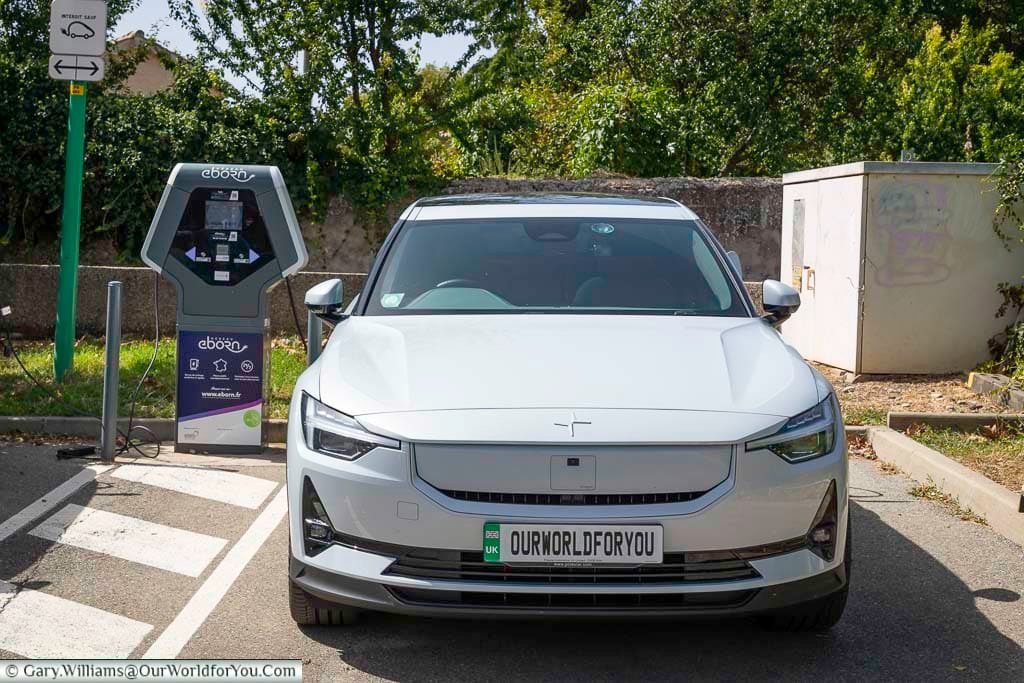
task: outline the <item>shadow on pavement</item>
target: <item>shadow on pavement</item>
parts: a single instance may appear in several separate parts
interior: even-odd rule
[[[1012,640],[1001,634],[975,605],[976,598],[1003,601],[1020,600],[1018,593],[998,587],[973,591],[931,555],[883,522],[877,515],[854,502],[851,507],[858,540],[850,599],[843,621],[827,635],[779,634],[763,631],[750,620],[678,622],[535,622],[426,620],[374,614],[357,627],[336,629],[304,628],[305,635],[336,650],[341,664],[390,680],[628,680],[647,678],[739,680],[768,678],[836,680],[891,679],[961,679],[965,676],[990,680],[1024,680],[1024,651]]]
[[[0,523],[4,522],[38,499],[44,497],[52,490],[80,473],[87,465],[95,464],[95,460],[58,460],[54,455],[59,444],[47,442],[44,437],[36,444],[0,442]],[[28,535],[30,531],[63,506],[62,502],[30,522],[18,531],[0,542],[0,581],[14,582],[21,588],[43,589],[48,582],[35,581],[30,570],[43,555],[53,546],[54,542]],[[108,486],[94,480],[78,489],[76,493],[86,492],[89,496],[103,495],[100,490]]]

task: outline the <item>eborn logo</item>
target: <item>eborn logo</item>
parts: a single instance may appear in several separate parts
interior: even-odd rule
[[[241,168],[233,167],[216,167],[204,169],[200,175],[205,179],[228,180],[228,179],[243,183],[248,182],[254,178],[255,174],[250,173]]]
[[[206,350],[224,350],[236,354],[244,352],[248,347],[248,345],[241,345],[239,341],[223,338],[215,338],[209,336],[199,341],[197,345],[199,349]]]

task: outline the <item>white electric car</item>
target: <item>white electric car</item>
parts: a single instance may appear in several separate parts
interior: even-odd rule
[[[798,292],[776,280],[763,282],[764,315],[759,316],[743,284],[736,254],[727,253],[694,213],[673,200],[587,195],[467,195],[420,200],[406,210],[386,240],[358,298],[343,310],[340,280],[324,282],[307,292],[307,306],[335,326],[322,357],[302,374],[294,391],[288,429],[287,479],[290,520],[290,599],[292,616],[301,624],[348,623],[364,610],[435,616],[620,616],[759,615],[769,627],[823,631],[838,621],[846,604],[851,558],[846,441],[833,388],[773,328],[799,306]]]

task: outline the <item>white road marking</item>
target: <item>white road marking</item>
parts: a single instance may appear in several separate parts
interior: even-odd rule
[[[69,504],[30,532],[39,537],[193,577],[198,577],[226,544],[226,540],[141,520],[126,516],[73,504]]]
[[[285,516],[287,511],[286,487],[282,487],[241,538],[231,549],[168,627],[152,644],[142,657],[148,659],[171,659],[177,657],[188,642],[209,616],[260,548]]]
[[[250,509],[257,509],[271,492],[276,488],[277,482],[241,474],[213,469],[164,465],[129,465],[120,466],[111,476],[121,479],[145,484]]]
[[[92,607],[34,590],[19,590],[13,585],[0,580],[0,648],[30,658],[62,659],[67,658],[103,658],[120,659],[128,657],[153,627],[150,625]]]
[[[111,469],[112,465],[88,465],[74,476],[49,492],[7,520],[0,524],[0,543],[4,540],[61,503],[86,484],[96,479],[98,475]]]

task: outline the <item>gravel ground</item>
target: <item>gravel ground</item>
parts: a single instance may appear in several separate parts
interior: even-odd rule
[[[888,411],[903,412],[987,413],[1006,412],[1005,408],[992,401],[985,396],[976,394],[966,387],[967,374],[962,373],[943,375],[863,375],[856,378],[851,373],[821,364],[812,363],[835,387],[843,409],[844,421],[848,424],[885,424]]]

